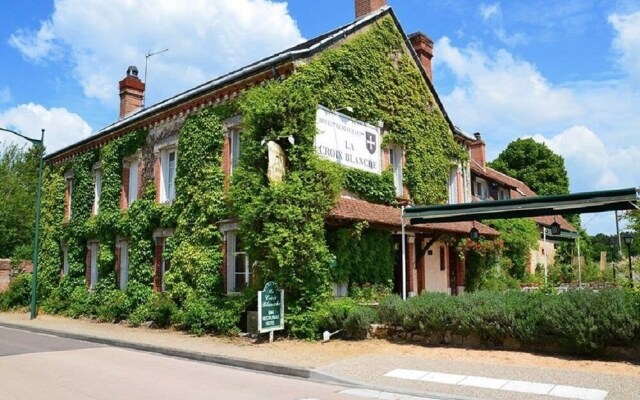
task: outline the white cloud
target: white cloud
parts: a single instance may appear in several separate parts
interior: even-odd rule
[[[573,191],[602,190],[618,187],[632,187],[640,183],[640,170],[637,166],[640,155],[640,146],[634,145],[619,147],[604,142],[595,132],[584,126],[573,126],[550,138],[539,134],[534,136],[534,140],[546,143],[552,150],[565,158],[565,163],[572,181],[572,187]]]
[[[21,31],[12,36],[12,44],[29,59],[40,60],[51,58],[64,51],[69,56],[78,80],[86,95],[117,106],[117,83],[124,75],[128,65],[137,65],[143,75],[146,52],[170,48],[168,52],[149,59],[149,67],[147,95],[151,103],[167,97],[300,42],[302,38],[294,20],[288,15],[287,4],[264,0],[195,0],[187,2],[174,2],[162,0],[135,2],[128,0],[56,0],[54,13],[48,21],[43,22],[37,34]]]
[[[640,80],[640,12],[627,15],[614,14],[609,16],[608,20],[616,31],[616,35],[613,41],[613,48],[618,53],[619,59],[619,63],[626,72],[634,78]]]
[[[509,52],[501,49],[491,55],[478,46],[471,45],[465,48],[454,47],[449,38],[444,37],[436,43],[438,57],[434,59],[437,68],[445,67],[453,73],[456,83],[451,93],[444,95],[443,100],[447,108],[458,122],[475,130],[497,129],[502,135],[512,131],[515,126],[521,133],[543,124],[551,124],[577,115],[581,113],[573,93],[567,89],[556,87],[545,79],[533,64],[517,59]]]
[[[0,126],[14,130],[29,137],[40,139],[41,129],[45,129],[45,144],[48,154],[78,141],[90,135],[92,131],[91,127],[78,115],[63,108],[52,108],[48,109],[38,104],[28,103],[0,112]],[[0,132],[0,142],[24,143],[24,141],[11,134]]]
[[[521,33],[508,34],[504,28],[502,8],[499,2],[487,5],[483,3],[479,6],[479,12],[481,17],[485,23],[492,27],[493,32],[499,40],[507,45],[512,47],[516,45],[527,41],[526,37]]]
[[[464,47],[456,46],[446,36],[436,43],[435,78],[441,73],[451,75],[454,83],[448,93],[441,93],[441,98],[454,122],[469,132],[481,131],[488,144],[487,151],[490,159],[505,148],[508,143],[517,138],[531,136],[548,144],[551,149],[564,157],[573,192],[640,186],[640,137],[636,134],[640,123],[640,91],[638,87],[640,76],[640,12],[624,15],[615,14],[609,17],[613,35],[611,46],[625,75],[619,79],[553,83],[547,80],[534,64],[515,56],[505,49],[489,50],[480,42]],[[588,228],[590,233],[611,232],[613,219],[596,217]],[[500,15],[498,7],[486,7],[481,15],[491,19]]]
[[[12,98],[10,89],[9,87],[5,87],[1,89],[0,90],[0,103],[6,103],[10,102]]]
[[[44,21],[37,32],[21,30],[11,35],[8,42],[12,46],[19,50],[25,58],[35,62],[39,62],[46,58],[51,56],[58,49],[54,42],[55,36],[52,25],[49,21]]]
[[[496,18],[501,17],[502,13],[500,3],[494,3],[489,5],[482,3],[479,8],[480,13],[483,19],[483,20],[487,21]]]

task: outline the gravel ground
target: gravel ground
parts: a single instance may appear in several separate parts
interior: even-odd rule
[[[405,389],[454,394],[495,399],[538,399],[549,398],[544,396],[525,395],[508,392],[405,380],[382,376],[395,368],[410,369],[568,385],[605,390],[609,392],[607,399],[640,399],[640,362],[588,360],[568,357],[495,350],[475,350],[390,343],[384,340],[371,340],[356,342],[336,340],[324,343],[279,339],[271,344],[238,337],[197,337],[177,331],[142,328],[132,328],[122,324],[99,323],[91,320],[75,320],[56,316],[42,315],[32,322],[26,313],[0,313],[0,322],[23,325],[106,338],[200,352],[235,358],[309,368],[372,384],[397,387]]]

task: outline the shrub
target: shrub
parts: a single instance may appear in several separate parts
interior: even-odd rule
[[[0,309],[6,310],[19,307],[24,307],[28,306],[30,302],[31,286],[31,274],[25,273],[20,273],[13,278],[6,292],[4,292],[0,298]]]
[[[316,313],[316,324],[319,332],[329,331],[332,332],[345,329],[345,322],[352,311],[356,306],[355,301],[349,298],[342,299],[329,300],[318,307]]]
[[[407,307],[407,305],[399,295],[391,295],[381,300],[378,309],[379,318],[382,323],[391,326],[399,326],[403,325],[405,315]]]
[[[128,299],[125,293],[119,290],[111,290],[101,295],[97,306],[96,307],[96,316],[100,322],[118,322],[127,318],[130,312],[130,307]]]
[[[198,336],[208,333],[213,333],[231,335],[239,332],[240,314],[239,310],[234,305],[233,300],[215,302],[191,297],[185,301],[181,310],[177,312],[173,322],[180,328],[186,330]]]
[[[350,309],[344,323],[344,327],[347,337],[354,339],[365,339],[370,325],[376,321],[377,317],[376,311],[374,309],[364,306],[357,306],[357,307]]]
[[[161,328],[166,328],[171,325],[173,316],[177,313],[177,306],[165,293],[152,293],[146,302],[138,306],[129,317],[129,323],[134,326],[138,326],[146,322],[151,322],[154,327]]]
[[[69,305],[64,312],[66,316],[73,318],[86,317],[95,315],[95,295],[87,290],[86,286],[77,286],[71,293],[69,300]]]

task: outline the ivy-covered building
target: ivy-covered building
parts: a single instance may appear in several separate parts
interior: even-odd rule
[[[45,302],[72,307],[90,289],[113,301],[120,299],[129,311],[145,303],[153,291],[166,293],[182,309],[200,313],[212,304],[227,304],[230,293],[247,292],[247,288],[275,280],[286,292],[287,304],[293,314],[333,294],[342,295],[349,285],[376,284],[393,285],[397,293],[402,289],[402,247],[406,249],[406,287],[410,295],[426,290],[457,293],[465,288],[465,268],[459,244],[474,225],[487,238],[498,236],[496,231],[477,222],[408,226],[405,247],[401,242],[401,205],[470,201],[469,138],[456,132],[431,82],[432,41],[422,33],[406,35],[391,8],[384,1],[356,0],[356,21],[151,106],[142,107],[145,86],[132,66],[120,84],[120,119],[78,143],[48,155],[43,198],[42,244],[39,283]],[[334,145],[320,139],[323,134],[333,134]]]

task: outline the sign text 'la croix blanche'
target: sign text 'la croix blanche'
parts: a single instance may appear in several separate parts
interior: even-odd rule
[[[379,174],[381,173],[381,164],[380,145],[381,137],[380,128],[351,118],[322,106],[318,106],[316,120],[317,131],[314,143],[316,153],[322,157],[347,167],[355,168]]]

